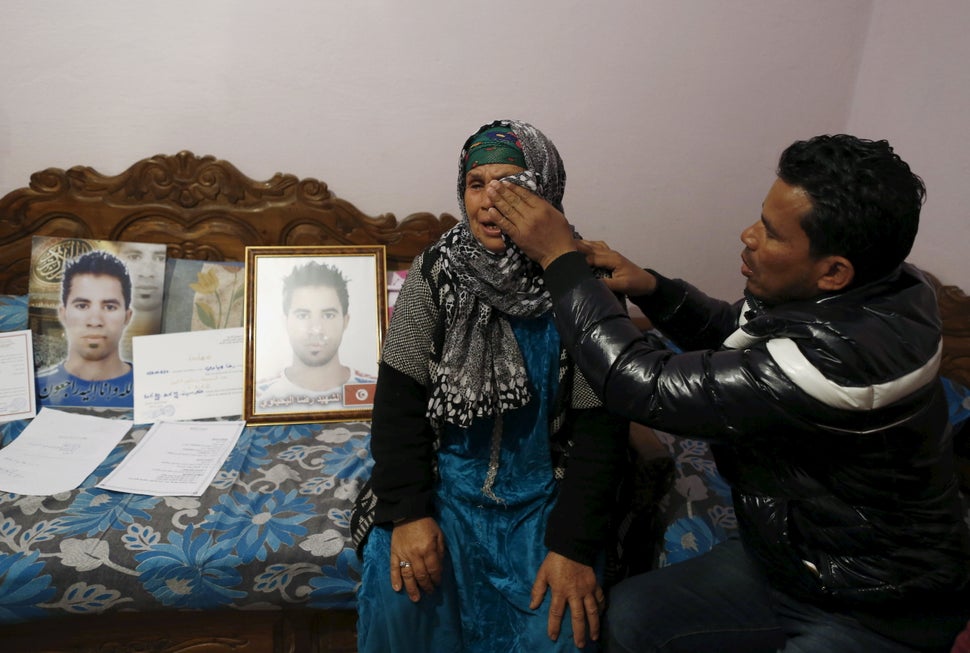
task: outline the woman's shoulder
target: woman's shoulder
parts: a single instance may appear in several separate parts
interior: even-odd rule
[[[420,283],[435,289],[443,284],[448,276],[448,269],[447,258],[445,250],[436,244],[424,250],[414,258],[405,283]]]

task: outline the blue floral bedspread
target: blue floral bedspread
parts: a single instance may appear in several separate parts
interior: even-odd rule
[[[677,437],[658,431],[656,436],[666,447],[675,464],[675,475],[673,485],[661,503],[662,523],[666,524],[656,566],[663,567],[683,561],[709,551],[713,546],[737,532],[737,522],[732,500],[730,487],[719,474],[708,444],[703,441]]]
[[[68,614],[169,609],[273,609],[278,607],[353,608],[361,571],[349,539],[349,516],[360,483],[370,472],[369,423],[350,423],[247,427],[209,489],[200,497],[155,497],[106,491],[94,487],[120,461],[150,427],[137,424],[79,489],[54,496],[26,496],[0,492],[0,624]],[[26,420],[0,425],[0,445],[6,446],[23,431]]]

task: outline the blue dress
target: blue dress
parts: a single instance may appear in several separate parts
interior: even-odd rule
[[[438,455],[439,480],[436,489],[437,523],[444,533],[446,549],[441,587],[413,604],[405,592],[395,593],[389,584],[390,528],[374,527],[365,547],[361,590],[358,597],[360,653],[452,651],[525,651],[574,651],[568,611],[557,643],[546,635],[550,592],[538,610],[529,610],[531,588],[537,572],[548,551],[543,542],[548,516],[556,501],[557,487],[553,475],[548,432],[549,411],[558,385],[559,336],[550,316],[534,319],[509,319],[524,357],[533,395],[529,404],[495,418],[476,420],[468,430],[449,425],[443,434]],[[589,642],[585,651],[595,650]]]

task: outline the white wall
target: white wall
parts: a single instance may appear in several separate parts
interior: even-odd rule
[[[317,178],[368,213],[454,212],[458,148],[469,133],[492,118],[513,117],[535,123],[559,145],[570,177],[564,205],[584,236],[606,240],[635,260],[675,276],[688,277],[710,293],[735,298],[741,289],[738,233],[757,217],[780,150],[797,138],[859,126],[900,141],[899,149],[927,168],[966,170],[968,157],[954,142],[964,127],[955,117],[967,114],[966,76],[966,45],[952,61],[937,36],[953,32],[970,17],[970,2],[912,3],[901,0],[618,0],[598,3],[576,0],[501,0],[478,4],[441,0],[293,0],[274,2],[247,0],[170,0],[154,3],[113,0],[5,0],[0,13],[0,193],[25,184],[31,172],[50,166],[89,165],[113,175],[144,156],[186,149],[227,159],[256,180],[281,172]],[[899,115],[886,111],[881,97],[884,53],[903,60],[916,49],[922,64],[905,67],[890,94],[894,101],[923,79],[931,62],[935,84],[959,104],[932,140],[913,129],[916,100]],[[929,172],[933,204],[967,197],[962,177]],[[898,53],[895,45],[913,15],[919,16],[919,29]],[[965,256],[947,275],[970,286],[970,264]],[[960,223],[950,211],[937,222]]]
[[[848,127],[849,131],[868,138],[885,138],[925,181],[927,188],[927,201],[922,212],[920,230],[910,260],[938,275],[944,282],[958,285],[970,293],[970,66],[970,3],[965,0],[933,0],[917,3],[904,0],[886,0],[875,3]]]

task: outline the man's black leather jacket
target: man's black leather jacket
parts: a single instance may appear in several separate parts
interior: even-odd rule
[[[658,276],[658,290],[650,297],[630,298],[684,354],[652,348],[608,289],[589,272],[581,255],[573,252],[557,259],[545,272],[563,339],[595,391],[601,394],[607,407],[623,416],[670,433],[710,441],[720,472],[731,483],[742,539],[777,587],[802,599],[850,611],[905,614],[933,610],[968,587],[970,551],[954,473],[946,405],[938,375],[941,346],[940,324],[934,292],[917,270],[906,264],[885,279],[841,293],[770,308],[759,307],[750,299],[733,305],[712,299],[686,283]]]

